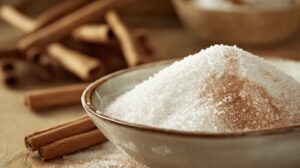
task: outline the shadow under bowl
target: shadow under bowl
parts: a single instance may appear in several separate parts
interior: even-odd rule
[[[134,86],[173,62],[174,61],[163,61],[120,71],[107,76],[100,79],[91,84],[84,92],[82,96],[82,103],[87,113],[98,128],[110,141],[126,154],[137,161],[147,166],[161,168],[176,168],[219,167],[296,167],[300,165],[300,126],[293,126],[282,128],[246,132],[224,133],[190,132],[171,130],[130,123],[111,118],[104,113],[104,108],[117,97],[126,91],[132,89]]]

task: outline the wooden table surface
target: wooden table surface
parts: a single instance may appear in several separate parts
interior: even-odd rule
[[[31,155],[25,148],[23,140],[25,135],[29,133],[67,121],[85,114],[81,106],[80,105],[49,110],[39,113],[32,112],[23,105],[23,95],[24,89],[9,89],[2,85],[0,87],[0,161],[0,167],[59,167],[69,165],[78,166],[76,159],[72,158],[72,154],[64,159],[58,159],[44,163],[40,161],[35,154]],[[185,56],[199,51],[200,49],[209,45],[199,42],[197,38],[183,30],[180,26],[176,28],[153,29],[147,31],[150,38],[149,40],[151,45],[155,50],[154,60],[158,60]],[[281,56],[287,58],[300,59],[300,35],[296,35],[293,40],[284,44],[266,48],[254,49],[249,50],[266,55]],[[133,162],[122,157],[124,156],[109,143],[89,149],[103,151],[107,150],[107,157],[111,155],[113,152],[113,159],[121,160],[120,163],[129,167],[139,167]],[[44,86],[46,84],[37,82],[31,78],[24,76],[22,79],[27,86],[32,86],[31,83],[36,87]],[[300,70],[299,66],[294,70],[296,71]],[[103,162],[99,157],[99,163]],[[89,153],[89,150],[84,152]]]

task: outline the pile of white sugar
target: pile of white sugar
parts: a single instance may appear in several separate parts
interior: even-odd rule
[[[233,131],[240,131],[282,127],[300,123],[300,84],[294,79],[261,58],[255,56],[250,53],[236,47],[220,45],[216,45],[174,63],[122,95],[106,108],[105,113],[113,118],[123,120],[128,122],[163,128],[188,131],[228,132]]]

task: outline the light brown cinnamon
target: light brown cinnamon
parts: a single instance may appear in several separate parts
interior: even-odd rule
[[[51,159],[83,149],[98,144],[102,143],[106,141],[106,139],[100,131],[96,127],[88,116],[85,116],[67,123],[63,124],[47,129],[27,135],[25,138],[25,145],[30,151],[34,151],[38,150],[41,157],[43,161]]]
[[[68,105],[79,104],[80,102],[81,95],[83,91],[87,86],[87,84],[71,84],[73,85],[62,86],[50,88],[34,90],[25,92],[25,105],[34,110],[41,110],[50,108],[63,106]]]
[[[149,61],[140,43],[136,40],[132,34],[129,29],[121,19],[117,13],[118,12],[112,11],[108,11],[105,17],[105,18],[107,22],[111,28],[116,37],[119,41],[129,68],[130,67],[145,63]]]
[[[114,36],[111,30],[107,24],[100,24],[98,25],[85,25],[80,27],[76,29],[72,32],[72,37],[76,39],[88,42],[101,43],[108,43],[112,41],[114,37]]]
[[[93,1],[94,0],[64,0],[55,5],[56,6],[51,7],[41,14],[36,18],[35,19],[35,25],[34,30],[38,29],[45,26],[66,15],[72,12]]]
[[[48,46],[47,50],[51,57],[56,60],[65,68],[80,78],[85,81],[89,81],[97,78],[104,74],[105,69],[104,65],[101,60],[93,58],[81,53],[67,48],[60,44],[56,43]],[[46,65],[44,60],[40,60],[41,52],[40,48],[34,47],[27,50],[27,58],[42,65],[46,67],[48,71],[54,69],[55,65],[53,60],[52,62],[49,58]],[[37,23],[26,16],[23,15],[13,8],[9,7],[11,9],[12,9],[11,13],[15,13],[16,17],[20,20],[25,19],[28,25]],[[23,31],[27,31],[25,26],[23,28],[21,24],[18,28],[19,28]]]
[[[14,7],[7,5],[3,5],[2,7],[1,5],[0,12],[1,18],[5,21],[9,23],[15,27],[25,32],[30,32],[35,28],[35,24],[33,20],[32,20],[26,16],[17,11]]]
[[[64,67],[71,72],[75,74],[84,81],[90,81],[95,79],[105,74],[105,67],[102,61],[98,59],[91,57],[77,51],[67,48],[62,45],[58,43],[53,43],[55,44],[52,44],[47,47],[47,51],[51,57],[61,63],[63,67]]]
[[[88,116],[85,116],[78,119],[71,121],[67,123],[63,124],[47,129],[41,131],[35,132],[25,137],[25,144],[27,148],[31,151],[34,151],[45,145],[49,144],[55,141],[78,134],[92,130],[96,129],[95,125],[92,122]]]
[[[98,20],[109,10],[117,7],[124,3],[130,0],[106,0],[102,1],[98,0],[86,5],[79,9],[46,26],[26,36],[20,40],[17,44],[18,48],[23,51],[27,50],[30,48],[35,47],[44,48],[51,43],[55,42],[67,36],[74,29],[89,22],[93,21]]]
[[[90,131],[70,137],[56,141],[48,145],[42,146],[39,150],[39,154],[42,160],[45,161],[52,159],[68,154],[87,148],[104,142],[107,140],[104,136],[98,129],[95,129]]]

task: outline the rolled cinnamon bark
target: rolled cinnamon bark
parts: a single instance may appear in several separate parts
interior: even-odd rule
[[[14,8],[11,6],[7,5],[3,5],[2,7],[1,5],[0,12],[1,18],[15,27],[16,27],[21,30],[25,32],[31,32],[35,27],[35,23],[29,18],[19,12]]]
[[[62,139],[76,135],[96,129],[96,127],[93,123],[88,116],[85,116],[67,123],[59,125],[58,126],[43,130],[26,136],[25,139],[25,145],[30,151],[34,151],[37,150],[43,146]]]
[[[0,49],[0,59],[4,59],[8,58],[13,59],[22,59],[24,58],[20,53],[15,47],[16,46],[12,46],[4,49]]]
[[[85,25],[80,27],[76,29],[72,32],[72,37],[76,39],[88,42],[101,43],[107,43],[111,42],[114,36],[111,30],[108,25],[104,24],[99,24],[101,25]]]
[[[116,37],[119,41],[125,57],[127,63],[129,67],[135,66],[141,64],[148,62],[149,60],[146,55],[145,52],[142,47],[137,41],[131,33],[125,24],[121,19],[118,14],[114,11],[109,11],[105,16],[105,18],[107,22],[111,28]]]
[[[86,5],[79,9],[48,25],[28,35],[23,38],[17,43],[17,47],[21,50],[25,51],[32,47],[37,47],[44,48],[51,43],[55,42],[65,37],[74,29],[84,24],[88,23],[92,21],[98,20],[109,10],[117,7],[126,2],[131,1],[129,0],[98,0]]]
[[[61,44],[56,43],[49,46],[48,46],[47,50],[50,55],[51,56],[56,60],[68,70],[76,75],[80,78],[85,81],[89,81],[97,78],[104,74],[105,70],[104,64],[103,64],[101,60],[93,58],[79,52],[71,50],[61,45]],[[51,63],[55,62],[50,60],[52,59],[48,59],[48,64],[42,64],[44,63],[40,60],[41,52],[40,48],[36,47],[33,47],[28,50],[26,55],[28,59],[38,63],[42,63],[41,65],[44,66],[46,65],[47,70],[52,69],[54,69],[55,66]],[[15,10],[11,11],[11,12],[15,14],[19,21],[20,20],[25,19],[28,25],[29,24],[35,24],[35,22],[29,18]],[[17,28],[19,28],[24,31],[27,31],[26,28],[21,25]],[[10,7],[8,8],[12,9],[14,8]]]
[[[75,74],[80,78],[85,81],[90,81],[95,79],[99,77],[104,74],[105,74],[105,67],[101,60],[91,57],[77,51],[72,50],[65,47],[60,44],[56,43],[50,45],[47,49],[47,50],[51,57],[52,57],[62,64],[63,66],[64,67],[70,71]]]
[[[27,91],[25,94],[25,105],[32,109],[33,110],[41,110],[56,107],[63,106],[67,105],[80,104],[80,101],[81,95],[83,91],[87,86],[87,84],[74,84],[72,85],[63,86],[57,87],[44,89],[40,89],[31,91]]]
[[[44,146],[39,149],[39,154],[42,160],[45,161],[56,158],[62,156],[66,154],[72,153],[77,151],[83,149],[90,147],[94,145],[102,143],[106,141],[106,139],[102,133],[97,129],[96,129],[80,134],[56,141],[48,145]]]
[[[93,1],[94,0],[65,0],[61,2],[60,2],[54,6],[48,9],[37,17],[36,19],[35,17],[35,25],[34,30],[38,29],[45,26],[62,17],[72,12]]]

